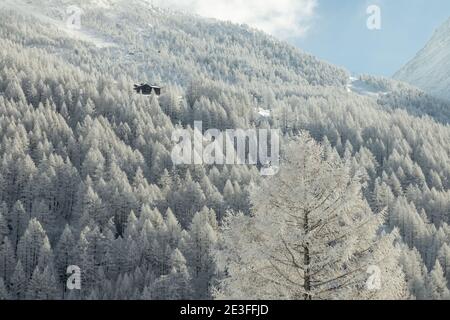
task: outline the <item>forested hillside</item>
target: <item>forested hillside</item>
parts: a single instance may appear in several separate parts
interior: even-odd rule
[[[384,92],[374,97],[347,90],[350,74],[252,28],[154,8],[144,1],[78,1],[83,10],[81,31],[73,32],[64,25],[65,1],[41,1],[5,1],[0,14],[0,299],[205,299],[229,297],[248,298],[375,298],[450,299],[450,105],[401,83],[365,76],[360,79]],[[342,232],[338,240],[316,245],[330,253],[313,262],[320,269],[327,257],[351,257],[336,264],[344,269],[358,264],[351,259],[359,256],[364,263],[375,263],[385,255],[389,256],[382,281],[396,287],[384,286],[378,295],[354,294],[360,287],[364,270],[350,282],[325,281],[340,270],[330,268],[320,281],[331,294],[289,291],[289,281],[268,287],[261,295],[248,296],[253,287],[237,288],[234,283],[258,288],[264,275],[257,281],[250,281],[243,262],[267,251],[263,246],[252,246],[247,258],[233,259],[246,252],[234,237],[246,222],[249,242],[255,243],[250,236],[262,227],[258,212],[278,214],[286,211],[267,204],[259,194],[267,194],[267,183],[283,184],[279,181],[261,177],[257,166],[233,165],[173,166],[171,133],[177,128],[192,128],[194,120],[202,120],[204,128],[280,128],[286,142],[296,140],[298,146],[285,149],[295,159],[296,152],[309,151],[312,157],[299,160],[329,163],[341,175],[312,175],[316,181],[336,181],[350,205],[338,211],[344,220],[334,226],[333,232]],[[377,245],[372,257],[362,259],[366,250],[352,244],[363,237],[356,227],[367,218],[371,221],[367,227],[372,237],[360,243]],[[78,265],[82,271],[82,290],[67,290],[67,266]],[[136,95],[132,85],[145,82],[164,86],[161,97]],[[295,187],[303,172],[294,165],[279,177]],[[279,188],[270,198],[284,201],[291,189]],[[297,141],[294,137],[307,131],[319,146],[304,138]],[[309,196],[304,187],[292,202]],[[345,225],[350,219],[348,234],[336,227]]]

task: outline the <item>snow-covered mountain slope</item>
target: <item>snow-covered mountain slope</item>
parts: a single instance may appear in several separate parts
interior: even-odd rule
[[[430,41],[426,45],[416,56],[394,75],[395,79],[409,83],[418,87],[438,97],[450,100],[450,19],[436,30]]]
[[[56,32],[62,32],[66,35],[75,39],[93,43],[95,45],[100,48],[114,46],[114,44],[106,39],[101,37],[94,31],[87,28],[83,28],[79,29],[70,27],[67,22],[71,14],[76,14],[76,9],[73,11],[76,1],[62,1],[46,0],[49,2],[44,5],[42,1],[30,0],[2,0],[0,3],[0,10],[11,10],[26,15],[30,15],[44,23],[48,24],[55,27]],[[84,3],[78,3],[84,7],[106,8],[110,8],[112,4],[111,0],[97,0],[94,2],[91,0]],[[75,8],[79,8],[77,4]]]
[[[149,0],[1,0],[0,12],[10,16],[7,12],[24,17],[10,19],[18,21],[25,19],[36,28],[42,27],[41,38],[46,37],[43,44],[40,38],[37,46],[46,50],[48,54],[55,53],[69,63],[83,67],[79,56],[73,55],[74,49],[73,41],[80,41],[103,62],[96,65],[101,74],[110,74],[115,80],[127,74],[137,81],[149,81],[165,85],[176,84],[184,88],[194,79],[209,78],[219,82],[235,85],[252,96],[258,104],[271,99],[272,92],[277,97],[301,91],[304,85],[332,87],[377,102],[392,109],[405,109],[416,115],[428,114],[446,123],[450,121],[449,108],[438,103],[428,103],[429,98],[420,91],[400,83],[386,79],[363,76],[358,78],[350,77],[347,71],[324,62],[296,48],[251,28],[199,17],[153,6]],[[72,6],[82,9],[81,29],[72,29],[66,22]],[[255,117],[270,118],[268,110],[273,110],[273,105],[258,105],[251,109]],[[27,46],[36,47],[35,41],[30,41],[29,31],[24,30],[23,38]],[[183,68],[175,68],[181,61]],[[23,21],[23,28],[29,23]],[[76,49],[85,53],[86,49]],[[16,37],[20,34],[15,29]]]
[[[27,287],[25,298],[46,295],[55,299],[67,296],[52,289],[64,287],[66,272],[64,263],[72,261],[86,271],[80,296],[68,296],[72,299],[178,299],[183,298],[208,299],[215,268],[210,266],[209,250],[220,237],[218,225],[229,211],[250,213],[249,192],[260,183],[258,167],[241,165],[175,166],[171,160],[174,132],[183,127],[191,133],[194,120],[203,121],[203,129],[279,128],[287,139],[305,130],[327,147],[321,158],[335,159],[336,151],[352,167],[341,175],[356,171],[365,185],[363,194],[376,213],[388,209],[387,232],[395,227],[408,248],[416,248],[413,261],[407,256],[403,259],[431,271],[438,258],[450,261],[448,216],[450,205],[450,112],[449,104],[434,99],[422,91],[394,80],[364,76],[349,81],[349,73],[303,52],[297,48],[248,27],[157,9],[142,0],[93,1],[81,0],[0,1],[0,109],[0,211],[11,228],[0,228],[0,239],[4,233],[12,245],[0,247],[0,261],[8,261],[8,270],[0,272],[0,278],[33,279]],[[79,5],[83,10],[81,32],[115,45],[104,47],[94,41],[73,36],[62,26],[68,5]],[[132,85],[142,82],[156,83],[164,87],[160,97],[137,95]],[[410,296],[427,299],[428,292],[419,287]],[[417,284],[418,273],[408,266],[408,279]],[[205,259],[202,274],[197,274],[200,253]],[[334,170],[326,174],[326,182],[334,174]],[[28,256],[39,251],[39,258]]]

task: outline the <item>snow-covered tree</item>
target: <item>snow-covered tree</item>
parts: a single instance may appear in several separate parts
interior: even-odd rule
[[[182,254],[178,249],[175,249],[170,256],[170,262],[171,270],[169,274],[161,276],[153,285],[153,290],[152,298],[159,300],[185,300],[191,298],[191,291],[190,276],[186,264],[186,260]]]
[[[45,267],[43,271],[37,266],[33,273],[30,281],[28,287],[26,297],[29,300],[55,300],[58,296],[58,288],[56,280],[54,275],[50,267]]]
[[[14,249],[10,242],[8,238],[4,238],[0,248],[0,277],[4,279],[6,283],[7,284],[8,284],[14,271],[16,265],[15,254]]]
[[[193,290],[195,299],[206,299],[211,297],[210,292],[210,288],[212,288],[215,275],[216,276],[217,272],[213,255],[213,250],[217,242],[217,224],[215,214],[206,208],[204,208],[201,212],[197,213],[194,217],[189,230],[189,236],[186,242],[186,255],[191,272]]]
[[[13,274],[10,281],[10,285],[12,298],[20,300],[25,298],[25,294],[26,292],[28,279],[26,277],[24,269],[20,260],[19,259],[16,266]]]
[[[12,230],[11,233],[11,239],[15,247],[17,247],[19,241],[26,229],[28,224],[28,217],[22,203],[18,200],[10,212],[10,218]]]
[[[39,262],[40,257],[42,252],[41,250],[44,245],[50,248],[49,240],[44,230],[41,225],[36,219],[32,219],[29,224],[17,247],[17,256],[19,261],[22,262],[24,271],[27,278],[31,277],[31,276]]]
[[[57,272],[58,277],[63,280],[67,278],[67,268],[72,265],[75,265],[76,259],[76,245],[75,239],[70,226],[66,225],[66,226],[56,246],[55,253],[55,265]]]
[[[0,278],[0,301],[5,300],[9,300],[11,298],[9,294],[3,278]]]
[[[428,293],[430,298],[436,300],[446,300],[450,299],[450,293],[447,287],[447,282],[445,278],[444,273],[439,261],[437,261],[432,271],[430,272],[428,282]]]
[[[224,226],[221,249],[217,254],[217,260],[226,274],[215,294],[219,298],[274,299],[361,299],[365,298],[382,299],[405,299],[405,279],[398,262],[399,250],[394,246],[395,234],[383,234],[383,214],[374,214],[362,196],[358,175],[352,176],[348,165],[337,157],[325,158],[323,146],[316,144],[308,135],[304,134],[287,146],[282,168],[279,174],[265,181],[261,189],[256,189],[252,195],[253,210],[251,217],[237,213],[229,216]],[[368,281],[373,280],[369,274],[373,269],[376,282],[373,287]]]
[[[0,211],[0,243],[2,243],[3,238],[9,235],[9,229],[6,218],[5,217],[2,213],[1,209]]]

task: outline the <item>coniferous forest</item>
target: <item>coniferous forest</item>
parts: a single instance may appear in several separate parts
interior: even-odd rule
[[[358,81],[383,93],[369,96],[351,89],[349,72],[322,61],[282,41],[247,26],[213,20],[145,5],[140,0],[118,1],[111,7],[98,6],[92,1],[69,1],[83,7],[82,30],[68,31],[63,22],[66,1],[46,0],[39,14],[0,4],[0,300],[88,299],[95,300],[261,299],[318,300],[327,299],[450,299],[450,104],[405,83],[363,74]],[[203,121],[203,129],[280,129],[282,144],[280,171],[274,176],[262,176],[256,165],[174,165],[171,156],[173,146],[172,133],[179,128],[193,131],[194,121]],[[143,82],[163,86],[160,96],[137,94],[132,87]],[[67,284],[71,265],[80,268],[82,288],[73,290]],[[373,288],[367,284],[375,274],[378,280]]]

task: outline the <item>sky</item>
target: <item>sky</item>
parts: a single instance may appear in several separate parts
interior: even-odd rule
[[[317,4],[317,0],[150,0],[155,4],[166,6],[189,12],[194,12],[202,16],[210,17],[218,19],[247,24],[282,38],[305,36],[308,29],[309,21],[314,15]]]
[[[159,4],[196,13],[203,16],[240,23],[245,23],[287,41],[305,51],[331,63],[344,67],[356,75],[365,73],[374,75],[391,76],[412,58],[428,41],[436,28],[450,17],[450,1],[446,0],[152,0]],[[380,30],[369,30],[366,21],[374,16],[367,13],[367,8],[373,5],[379,6]]]
[[[419,50],[423,48],[435,30],[450,17],[450,1],[446,0],[325,0],[318,0],[313,19],[306,35],[302,37],[293,37],[288,40],[302,49],[334,64],[346,67],[350,71],[356,74],[369,74],[387,76],[391,76],[412,58]],[[367,21],[370,15],[365,12],[370,5],[376,5],[380,8],[381,30],[368,30]]]

